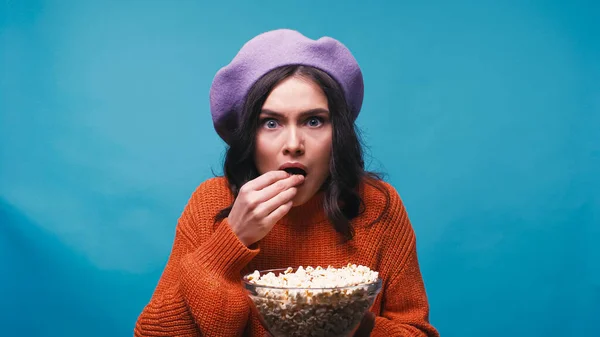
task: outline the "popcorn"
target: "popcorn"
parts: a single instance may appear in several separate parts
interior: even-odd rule
[[[271,287],[292,288],[335,288],[353,286],[362,284],[375,282],[378,278],[378,272],[372,271],[368,267],[354,264],[349,264],[339,269],[331,266],[324,270],[320,265],[315,268],[309,266],[305,269],[301,265],[294,273],[293,268],[289,267],[282,273],[276,276],[273,271],[261,276],[259,271],[255,271],[247,277],[249,283]]]
[[[356,327],[380,290],[379,273],[372,270],[368,267],[354,264],[349,264],[341,268],[327,267],[299,267],[295,270],[290,267],[277,275],[271,272],[261,275],[258,270],[246,276],[248,283],[257,286],[251,290],[250,296],[262,318],[275,337],[282,336],[344,336]]]

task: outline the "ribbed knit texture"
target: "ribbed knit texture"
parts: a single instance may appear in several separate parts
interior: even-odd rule
[[[322,195],[317,195],[307,203],[290,211],[254,249],[250,249],[240,242],[230,228],[227,219],[214,225],[214,214],[234,201],[224,178],[213,178],[201,184],[193,194],[178,221],[172,252],[152,297],[139,316],[134,331],[134,336],[264,336],[264,330],[250,309],[249,302],[240,282],[242,274],[256,270],[304,266],[341,266],[352,263],[365,265],[379,272],[383,282],[383,288],[371,309],[377,316],[372,337],[409,336],[440,336],[429,322],[429,306],[417,259],[415,235],[402,202],[394,188],[385,182],[376,182],[390,193],[389,209],[377,223],[370,225],[384,211],[386,199],[383,193],[366,183],[360,189],[366,205],[365,212],[351,222],[356,230],[354,239],[345,243],[327,219],[322,208]]]

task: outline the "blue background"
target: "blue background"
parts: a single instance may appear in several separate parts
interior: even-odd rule
[[[600,336],[600,288],[600,184],[600,6],[594,1],[420,1],[409,2],[309,1],[212,2],[204,1],[0,1],[0,336],[131,336],[137,316],[147,302],[168,257],[178,216],[195,187],[220,169],[225,147],[212,128],[208,107],[208,92],[214,73],[231,59],[244,42],[262,31],[284,27],[297,29],[313,39],[327,34],[340,40],[352,50],[364,71],[366,86],[365,106],[358,121],[368,145],[369,168],[384,171],[403,197],[418,236],[419,257],[431,305],[431,320],[444,336]]]

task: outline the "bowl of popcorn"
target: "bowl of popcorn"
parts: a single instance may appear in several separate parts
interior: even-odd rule
[[[276,269],[253,272],[244,276],[242,282],[252,304],[252,308],[257,314],[263,326],[273,337],[294,336],[349,336],[357,327],[381,290],[382,283],[378,273],[365,266],[349,264],[340,268],[329,266],[325,269],[320,266]]]

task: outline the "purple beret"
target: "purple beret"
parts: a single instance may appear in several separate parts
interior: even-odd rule
[[[257,80],[270,71],[278,67],[288,65],[303,65],[315,67],[329,74],[333,79],[337,81],[343,90],[345,99],[354,120],[358,115],[362,105],[364,90],[362,73],[356,60],[348,49],[341,42],[329,37],[323,37],[317,40],[310,39],[296,31],[288,29],[279,29],[260,34],[244,44],[241,49],[229,64],[219,70],[215,76],[210,91],[210,106],[214,127],[220,137],[229,144],[232,133],[238,125],[246,97],[250,89]]]

